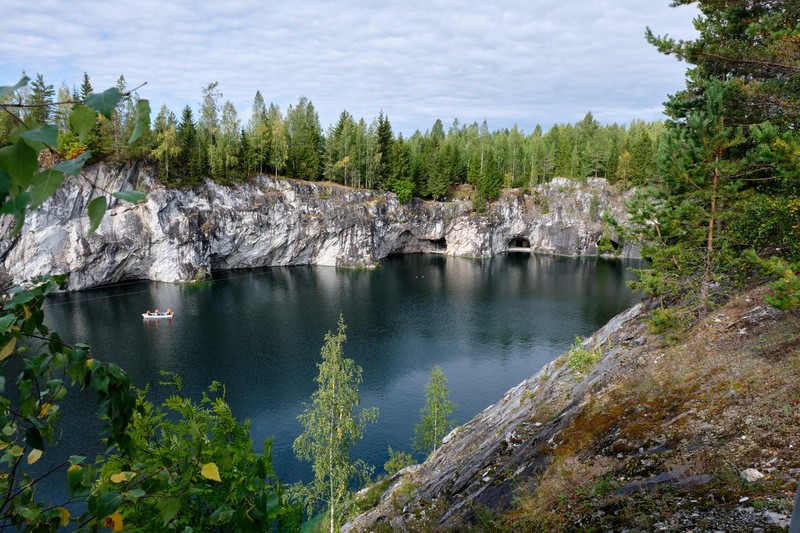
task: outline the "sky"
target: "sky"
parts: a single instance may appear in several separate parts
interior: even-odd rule
[[[146,82],[137,94],[150,100],[154,115],[163,103],[178,115],[186,104],[198,109],[203,87],[216,80],[225,100],[233,102],[244,124],[248,120],[256,91],[285,110],[302,95],[312,100],[324,129],[336,122],[342,109],[369,122],[383,110],[396,132],[428,131],[438,117],[448,127],[456,117],[463,125],[486,120],[491,130],[517,125],[528,133],[539,123],[546,129],[557,123],[575,123],[590,111],[602,124],[661,119],[665,97],[683,87],[686,65],[655,50],[643,37],[648,25],[656,34],[684,38],[696,36],[691,20],[698,14],[694,6],[668,7],[669,0],[505,0],[486,2],[455,0],[352,0],[326,1],[224,0],[118,1],[80,0],[2,0],[3,38],[0,42],[0,85],[15,84],[23,70],[31,77],[40,72],[48,83],[79,86],[85,71],[97,91],[113,86],[121,73],[132,88]]]

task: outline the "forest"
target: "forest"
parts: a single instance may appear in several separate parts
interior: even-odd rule
[[[187,104],[178,114],[162,105],[150,128],[133,146],[126,143],[135,125],[137,95],[119,102],[107,120],[101,120],[82,141],[68,119],[73,108],[94,90],[89,75],[85,73],[79,88],[62,83],[58,91],[38,73],[29,88],[4,98],[27,107],[21,118],[32,124],[56,123],[58,130],[59,156],[69,160],[88,150],[93,160],[120,163],[143,159],[157,160],[163,185],[178,187],[199,185],[206,177],[220,183],[240,182],[265,173],[310,180],[326,180],[349,186],[394,191],[406,202],[412,197],[446,198],[454,186],[469,184],[475,187],[477,201],[494,200],[502,187],[532,188],[557,176],[578,179],[601,177],[626,186],[649,184],[655,172],[657,147],[665,125],[637,120],[628,125],[602,125],[589,113],[577,124],[557,124],[546,131],[538,124],[529,135],[519,128],[490,131],[486,121],[467,125],[455,120],[447,129],[439,119],[423,133],[419,129],[408,138],[394,134],[389,117],[381,111],[374,120],[356,119],[346,111],[342,111],[337,122],[324,131],[312,101],[302,96],[284,112],[274,103],[267,104],[260,91],[255,94],[250,118],[242,118],[229,100],[224,101],[217,81],[202,88],[198,114]],[[0,118],[0,142],[7,139],[14,123],[8,115]],[[119,77],[117,87],[122,94],[129,90],[124,76]]]

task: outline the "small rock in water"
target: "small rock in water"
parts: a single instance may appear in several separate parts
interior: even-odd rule
[[[743,479],[749,482],[755,482],[765,477],[761,472],[753,468],[744,469],[740,474]]]

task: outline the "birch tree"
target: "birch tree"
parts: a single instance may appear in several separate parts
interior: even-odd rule
[[[350,447],[362,437],[367,422],[377,419],[377,408],[366,409],[361,407],[358,386],[362,381],[362,369],[351,359],[343,357],[343,345],[346,339],[344,318],[340,315],[336,333],[327,332],[321,352],[322,362],[318,364],[319,374],[315,380],[319,387],[298,419],[305,430],[295,441],[293,447],[298,458],[312,463],[314,478],[305,495],[305,504],[310,515],[322,501],[327,505],[329,532],[337,531],[343,522],[343,509],[350,496],[349,489],[352,481],[367,479],[371,473],[371,468],[362,461],[353,461],[350,456]]]
[[[438,364],[431,372],[428,383],[425,388],[425,403],[420,412],[420,421],[414,429],[415,435],[412,444],[413,449],[418,452],[429,454],[435,451],[440,445],[442,440],[456,425],[456,421],[449,418],[456,404],[449,400],[449,392],[446,387],[446,377]]]

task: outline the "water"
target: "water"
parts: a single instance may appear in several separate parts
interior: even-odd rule
[[[455,416],[462,424],[499,398],[502,394],[567,349],[577,335],[586,336],[638,299],[624,284],[633,277],[624,262],[592,258],[570,258],[515,254],[482,260],[422,255],[392,256],[373,271],[356,271],[322,267],[281,267],[225,273],[203,287],[143,282],[50,297],[46,309],[47,323],[68,341],[88,341],[96,358],[118,363],[128,371],[137,386],[153,385],[153,400],[165,397],[167,390],[158,386],[160,369],[181,374],[187,393],[196,399],[213,379],[225,384],[229,403],[237,417],[251,419],[254,444],[259,452],[264,438],[274,437],[274,464],[284,481],[309,480],[311,467],[295,460],[290,446],[302,429],[296,419],[312,394],[325,331],[335,329],[340,312],[348,325],[345,353],[363,367],[362,404],[380,408],[379,421],[368,426],[364,440],[354,449],[354,454],[380,469],[387,458],[387,446],[407,451],[424,397],[423,389],[431,369],[438,363],[445,373],[452,400],[458,404]],[[91,445],[94,425],[81,416],[69,416],[64,419],[66,445],[73,451]],[[143,321],[139,313],[155,308],[176,310],[174,319]],[[77,410],[94,413],[92,399],[76,397]]]

